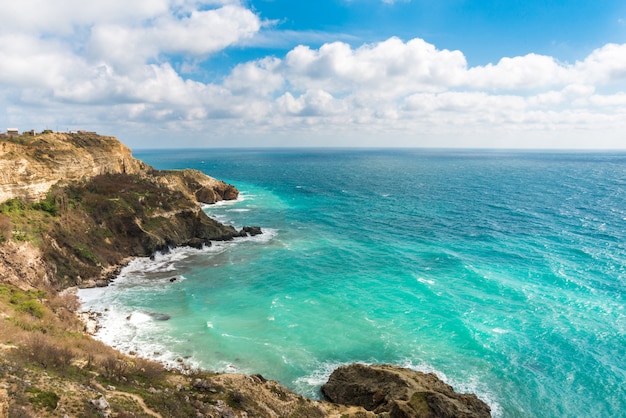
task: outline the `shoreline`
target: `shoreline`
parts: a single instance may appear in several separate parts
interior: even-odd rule
[[[196,170],[170,171],[156,170],[133,158],[129,150],[122,147],[118,152],[103,150],[103,139],[95,134],[84,138],[60,134],[52,136],[34,137],[28,147],[18,144],[12,145],[17,155],[32,158],[41,163],[25,183],[49,180],[47,166],[64,166],[55,159],[76,154],[78,160],[93,153],[102,156],[91,166],[75,167],[83,180],[59,184],[48,191],[44,200],[31,196],[24,202],[16,195],[3,209],[6,240],[18,230],[17,241],[26,241],[29,259],[42,268],[30,268],[28,278],[23,274],[22,263],[15,263],[15,258],[4,257],[7,269],[12,275],[6,284],[25,283],[33,289],[16,291],[10,288],[4,295],[19,293],[19,298],[10,296],[3,307],[22,320],[9,323],[23,335],[22,361],[36,368],[25,372],[45,376],[52,373],[62,381],[74,377],[66,374],[67,368],[98,383],[116,382],[132,391],[139,390],[145,399],[172,393],[171,380],[185,371],[202,373],[218,381],[231,381],[228,385],[216,389],[212,383],[176,387],[176,392],[168,399],[173,405],[182,399],[176,393],[187,390],[199,402],[193,405],[197,414],[210,410],[226,414],[229,410],[252,411],[253,416],[275,416],[276,412],[259,414],[256,404],[266,411],[281,410],[283,397],[305,407],[304,398],[270,383],[261,376],[214,375],[206,369],[187,367],[193,357],[180,357],[166,346],[177,338],[154,338],[160,348],[149,355],[150,341],[128,339],[124,331],[109,328],[108,333],[130,343],[125,346],[116,344],[100,334],[106,325],[104,315],[116,314],[113,320],[134,324],[136,332],[150,323],[169,324],[169,314],[139,309],[135,312],[115,312],[115,303],[100,310],[83,310],[76,316],[75,300],[65,300],[61,291],[93,292],[96,298],[120,283],[126,271],[136,265],[158,263],[161,258],[175,258],[144,271],[159,279],[157,283],[147,274],[144,278],[152,284],[172,283],[177,254],[184,258],[189,251],[223,252],[234,239],[271,240],[272,234],[253,237],[261,232],[259,227],[243,227],[241,231],[207,216],[200,203],[239,197],[235,187],[211,178]],[[246,336],[224,334],[230,323],[216,321],[215,334],[228,337],[230,342],[219,348],[227,353]],[[217,297],[229,304],[254,294],[233,295],[233,288],[223,288]],[[274,394],[253,405],[244,400],[255,399],[255,391],[268,386]],[[109,168],[107,162],[121,159],[138,166],[130,175],[125,166]],[[320,408],[316,416],[331,416],[322,412],[329,404],[318,402],[311,407]],[[44,144],[49,151],[49,160],[36,159]],[[20,402],[28,402],[28,387],[22,385]],[[164,364],[173,374],[149,374],[162,369]],[[67,332],[75,332],[80,344],[67,338]],[[127,298],[134,299],[135,294],[120,286]],[[32,323],[48,321],[41,330]],[[65,146],[82,145],[66,153]],[[291,358],[294,365],[302,360],[298,355]],[[213,330],[213,323],[205,318],[204,323]],[[238,264],[225,256],[223,263]],[[48,291],[50,301],[40,295]],[[165,358],[162,353],[173,354],[172,359]],[[117,139],[109,138],[109,143],[117,144]],[[270,264],[263,267],[270,269],[278,267]],[[274,321],[274,316],[260,319]],[[152,399],[152,405],[159,405],[159,401]],[[81,299],[81,308],[88,305]]]
[[[152,257],[127,257],[124,262],[109,270],[108,280],[89,281],[87,286],[74,286],[63,291],[73,293],[77,298],[81,307],[77,314],[85,327],[85,333],[109,346],[123,354],[157,362],[170,369],[175,369],[180,371],[197,369],[200,365],[188,362],[189,359],[174,353],[173,359],[157,358],[168,353],[164,350],[156,351],[147,350],[143,355],[141,349],[126,349],[97,336],[98,332],[107,327],[103,322],[103,316],[114,313],[109,306],[102,310],[84,309],[90,298],[85,301],[85,296],[90,292],[106,292],[109,287],[114,286],[121,281],[128,283],[137,283],[140,287],[142,282],[147,283],[151,286],[168,285],[178,283],[187,279],[176,268],[176,263],[194,256],[207,256],[218,255],[228,250],[230,246],[250,242],[268,242],[275,238],[277,232],[270,228],[263,230],[262,234],[252,236],[236,237],[228,241],[212,241],[211,245],[200,248],[181,246],[170,248],[166,251],[157,251]],[[133,316],[140,321],[147,316],[157,322],[170,320],[169,315],[157,312],[139,310],[129,313],[123,313],[124,322],[133,321]],[[225,372],[232,373],[240,373],[237,367],[231,365],[227,370],[206,370],[217,373]],[[132,273],[161,276],[139,278],[125,276]]]
[[[87,334],[126,356],[157,362],[168,370],[184,374],[188,374],[198,370],[219,374],[255,376],[258,372],[251,370],[244,371],[231,363],[220,369],[207,368],[194,363],[192,358],[188,358],[172,351],[170,359],[158,357],[168,356],[166,351],[157,352],[128,349],[101,339],[96,334],[106,326],[102,323],[104,313],[96,310],[83,310],[79,314],[84,324]],[[314,401],[326,401],[321,388],[337,368],[354,364],[354,361],[322,363],[320,369],[313,370],[310,374],[301,376],[293,382],[276,381],[298,395]],[[199,250],[188,247],[177,247],[164,253],[160,252],[153,257],[135,257],[120,269],[120,274],[109,284],[114,286],[117,279],[132,281],[132,278],[120,276],[125,268],[133,268],[132,263],[147,263],[159,266],[172,266],[173,262],[169,257],[173,256],[173,260],[184,259],[194,255],[208,254],[212,252],[205,250],[213,248],[220,252],[227,249],[208,247],[203,250]],[[391,364],[395,367],[403,368],[422,373],[433,373],[446,384],[464,388],[462,393],[471,393],[480,394],[481,392],[465,384],[461,385],[455,384],[442,372],[429,365],[415,365],[408,360]],[[483,393],[479,399],[488,404],[495,413],[494,417],[498,417],[499,405]],[[316,391],[303,393],[292,384],[299,381],[305,383]],[[125,317],[125,321],[131,321],[133,315],[151,315],[146,311],[134,311]],[[82,290],[89,291],[94,289],[106,292],[106,286],[98,288],[76,288],[77,292]],[[375,366],[381,363],[356,361],[360,364]],[[172,269],[171,274],[162,274],[166,276],[179,276],[176,271]],[[147,280],[155,280],[154,286],[164,279],[143,279]],[[82,307],[86,306],[83,299],[79,297]],[[227,246],[233,242],[218,242]],[[109,312],[109,308],[105,308],[105,312]],[[86,330],[91,329],[93,333]]]

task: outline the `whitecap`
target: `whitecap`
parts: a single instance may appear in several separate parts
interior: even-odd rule
[[[148,314],[138,311],[136,311],[132,313],[126,318],[133,324],[139,324],[151,321],[152,317]]]
[[[250,197],[252,195],[247,195],[244,193],[240,192],[237,198],[237,199],[228,200],[224,200],[218,201],[212,204],[202,204],[202,209],[206,211],[216,207],[227,206],[234,205],[242,202],[246,200],[246,198]]]
[[[427,279],[420,277],[416,280],[418,280],[418,282],[426,284],[433,285],[435,284],[435,281],[431,279]]]
[[[450,379],[446,374],[427,363],[423,363],[414,364],[411,359],[405,359],[399,366],[424,373],[434,373],[444,382],[448,384],[454,388],[454,390],[460,393],[473,393],[480,399],[489,405],[491,409],[492,417],[497,418],[504,416],[500,404],[496,401],[497,397],[476,376],[472,376],[467,380],[460,381],[455,379]]]
[[[227,373],[238,373],[239,371],[239,370],[235,365],[231,364],[227,364],[224,370],[223,371]]]
[[[334,370],[341,366],[351,364],[351,362],[332,362],[328,361],[322,363],[309,374],[298,378],[294,381],[296,391],[302,395],[314,399],[319,399],[320,397],[319,388],[326,383]]]
[[[278,230],[270,228],[263,228],[261,234],[253,236],[242,237],[236,238],[232,242],[236,243],[241,241],[245,242],[266,243],[278,236]]]

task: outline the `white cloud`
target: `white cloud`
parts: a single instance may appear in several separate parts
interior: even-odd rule
[[[0,124],[35,127],[36,123],[103,130],[115,134],[117,129],[156,135],[169,132],[208,132],[233,146],[232,138],[273,138],[278,136],[318,138],[322,145],[347,145],[352,138],[369,138],[369,145],[529,145],[532,141],[509,142],[497,139],[531,134],[543,141],[556,131],[548,145],[563,145],[564,138],[582,138],[590,132],[601,132],[614,142],[626,135],[626,45],[607,44],[574,63],[563,63],[550,56],[531,54],[519,57],[506,57],[493,64],[469,67],[462,51],[441,49],[421,39],[403,41],[397,37],[355,47],[346,42],[329,42],[316,49],[302,44],[280,57],[268,57],[236,65],[222,81],[208,82],[193,81],[185,77],[186,70],[202,71],[205,58],[234,45],[254,44],[253,37],[263,33],[263,22],[239,1],[165,0],[93,1],[88,8],[72,0],[53,6],[42,0],[28,0],[10,5],[0,4],[0,13],[10,24],[0,28],[0,104],[3,108]],[[169,62],[171,56],[182,57],[189,62],[174,64]],[[591,135],[590,146],[598,146],[597,135]],[[322,139],[340,136],[348,143]],[[471,136],[474,142],[460,143],[455,138],[466,140]]]
[[[282,62],[276,58],[272,57],[262,59],[257,61],[240,64],[235,67],[225,81],[224,86],[237,95],[262,96],[267,96],[279,90],[283,87],[285,80],[279,68]]]
[[[227,5],[217,9],[198,11],[193,11],[187,16],[179,18],[170,14],[158,18],[140,27],[111,24],[97,25],[93,27],[88,47],[92,57],[112,62],[120,68],[128,70],[141,64],[148,60],[158,58],[160,54],[179,54],[204,57],[253,36],[261,27],[260,19],[249,10],[235,5]]]
[[[54,2],[47,0],[21,0],[0,2],[0,14],[3,18],[3,23],[0,31],[12,32],[16,31],[34,33],[72,34],[77,27],[88,26],[98,23],[109,23],[113,22],[129,24],[158,16],[167,13],[170,5],[168,0],[92,0],[87,5],[84,1],[76,0],[65,0],[61,2]]]
[[[584,60],[576,63],[575,67],[580,77],[591,83],[601,83],[603,84],[617,82],[626,82],[626,44],[619,45],[615,44],[608,44],[595,50]]]
[[[531,89],[544,87],[562,83],[569,77],[567,68],[561,65],[552,57],[533,54],[529,54],[523,57],[503,58],[495,65],[490,64],[469,69],[466,74],[465,84],[474,88],[501,89],[513,90],[518,89]]]
[[[276,100],[280,110],[289,115],[306,116],[328,116],[336,114],[344,110],[344,106],[341,100],[337,100],[328,92],[321,90],[310,90],[296,98],[292,94],[288,92]]]
[[[317,51],[305,46],[298,46],[287,54],[285,61],[290,78],[296,87],[317,85],[333,91],[343,91],[355,89],[377,90],[392,93],[415,89],[435,89],[459,83],[459,77],[466,68],[466,62],[463,54],[458,51],[438,50],[432,45],[420,39],[415,39],[405,43],[397,38],[391,38],[383,42],[364,45],[354,50],[347,44],[339,42],[324,45]]]

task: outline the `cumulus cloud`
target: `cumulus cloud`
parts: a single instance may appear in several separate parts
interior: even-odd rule
[[[99,59],[115,63],[119,68],[129,69],[136,67],[151,59],[157,59],[160,54],[178,54],[202,57],[221,50],[242,40],[250,38],[260,29],[260,19],[249,10],[237,5],[227,5],[217,9],[198,11],[192,11],[188,16],[180,17],[167,14],[139,27],[117,24],[104,24],[93,27],[89,41],[89,49],[92,59]]]
[[[296,87],[318,84],[334,91],[343,91],[355,89],[366,89],[390,92],[399,92],[415,89],[436,89],[459,83],[458,76],[466,69],[466,59],[460,51],[437,50],[434,46],[420,39],[414,39],[406,43],[395,37],[379,43],[365,45],[353,50],[348,44],[339,42],[326,44],[317,50],[313,50],[306,46],[298,46],[287,54],[285,62],[290,78]]]
[[[185,71],[202,72],[206,58],[234,45],[244,45],[265,30],[260,18],[238,0],[139,0],[131,2],[94,0],[88,8],[72,0],[54,6],[43,0],[25,0],[16,4],[0,4],[0,13],[9,24],[0,28],[0,104],[5,108],[5,124],[15,125],[37,106],[36,116],[62,125],[87,127],[120,124],[150,131],[210,131],[216,136],[269,137],[278,132],[291,136],[305,133],[385,137],[379,145],[390,145],[389,134],[402,139],[400,145],[435,145],[419,138],[449,138],[498,132],[544,132],[575,130],[611,132],[616,136],[626,134],[626,45],[610,44],[600,47],[578,61],[567,64],[549,56],[534,54],[503,58],[492,64],[470,67],[462,51],[440,49],[420,38],[404,41],[396,37],[355,46],[343,41],[328,42],[316,49],[302,43],[281,56],[270,56],[236,65],[223,79],[210,82],[191,80]]]
[[[72,0],[58,5],[38,0],[26,0],[16,3],[5,2],[0,5],[0,13],[7,22],[0,27],[0,87],[24,98],[35,98],[31,91],[36,90],[65,102],[92,103],[118,103],[155,100],[175,106],[181,101],[177,95],[185,93],[186,84],[167,61],[170,56],[188,56],[200,60],[252,36],[259,31],[261,25],[259,17],[236,1],[155,0],[120,1],[116,0],[95,0],[87,7]],[[151,94],[144,94],[148,84]],[[174,92],[175,88],[181,88],[179,93]]]

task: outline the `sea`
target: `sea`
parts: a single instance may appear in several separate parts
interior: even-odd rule
[[[263,229],[263,235],[216,243],[201,250],[182,248],[132,261],[109,287],[79,291],[85,309],[103,313],[98,338],[115,348],[177,366],[262,375],[310,398],[321,398],[320,387],[336,367],[354,362],[391,364],[437,374],[457,391],[474,393],[491,406],[493,417],[626,417],[626,152],[600,152],[391,149],[199,149],[191,150],[137,150],[135,156],[158,169],[195,168],[238,187],[240,199],[204,207],[209,216],[237,228],[255,224]]]

